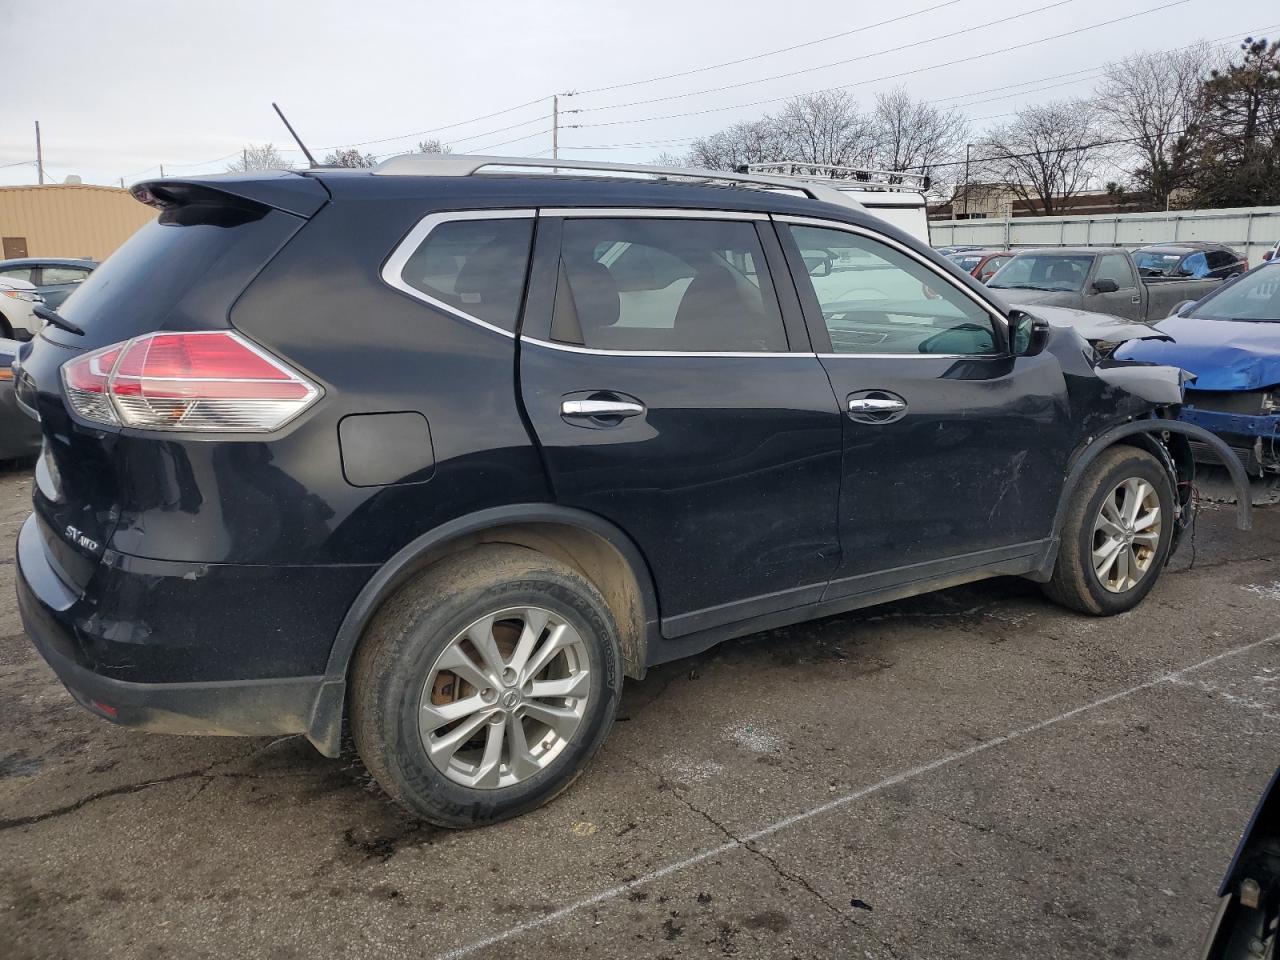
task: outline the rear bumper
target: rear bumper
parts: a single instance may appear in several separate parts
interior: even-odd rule
[[[227,602],[221,590],[204,599],[204,611],[179,613],[172,607],[183,599],[169,591],[178,584],[192,584],[187,603],[211,587],[185,575],[188,564],[174,565],[169,577],[158,576],[157,562],[149,560],[147,574],[109,569],[83,592],[72,587],[50,557],[38,517],[31,515],[23,525],[18,540],[16,579],[19,610],[26,633],[75,699],[92,712],[123,725],[167,733],[256,736],[307,733],[324,678],[321,674],[337,625],[317,596],[303,597],[315,616],[298,622],[295,636],[242,635],[226,629],[239,612],[216,609]],[[280,598],[265,597],[260,576],[236,582],[233,570],[221,574],[239,584],[242,604],[282,602]],[[298,668],[318,664],[317,670],[292,669],[278,657],[246,656],[248,651],[274,646],[292,651]],[[284,593],[297,589],[298,581],[282,570],[275,590]],[[133,604],[137,618],[122,621],[120,600]],[[256,665],[259,676],[243,676]],[[300,646],[311,650],[305,657],[296,652]],[[324,578],[336,590],[335,578]]]

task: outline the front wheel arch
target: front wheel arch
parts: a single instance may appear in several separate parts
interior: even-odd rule
[[[1165,432],[1202,443],[1213,450],[1230,474],[1237,497],[1237,528],[1247,532],[1251,527],[1252,499],[1247,475],[1239,459],[1227,444],[1213,433],[1196,425],[1169,419],[1143,419],[1113,426],[1092,439],[1073,461],[1060,495],[1052,530],[1055,537],[1060,535],[1066,511],[1086,469],[1105,450],[1120,442],[1130,442],[1151,450],[1149,444],[1155,444],[1168,449],[1160,435]],[[1176,463],[1181,454],[1176,450],[1169,453]]]

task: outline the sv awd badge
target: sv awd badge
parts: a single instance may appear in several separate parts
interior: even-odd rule
[[[72,543],[82,548],[95,553],[99,550],[99,545],[96,541],[83,534],[74,526],[68,525],[65,529],[65,535]]]

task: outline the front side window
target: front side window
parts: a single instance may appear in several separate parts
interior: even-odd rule
[[[82,282],[88,274],[87,270],[80,268],[60,266],[47,266],[42,269],[42,283],[47,284],[65,284]]]
[[[1206,277],[1210,271],[1207,258],[1203,251],[1187,257],[1183,262],[1178,272],[1180,276],[1198,278]]]
[[[458,311],[508,331],[515,331],[524,288],[533,227],[532,218],[480,219],[446,221],[435,226],[406,261],[400,275],[404,283],[429,297]]]
[[[1015,256],[988,284],[994,289],[1031,289],[1064,292],[1081,290],[1092,264],[1093,257],[1052,254],[1036,254],[1026,253]]]
[[[1108,279],[1114,281],[1120,290],[1128,289],[1135,286],[1135,280],[1127,258],[1122,255],[1110,254],[1101,257],[1097,272],[1094,281]]]
[[[4,270],[0,270],[0,279],[15,280],[20,280],[28,282],[33,282],[33,268],[29,267],[13,267]]]
[[[991,316],[981,305],[916,260],[883,243],[858,234],[826,228],[799,226],[790,228],[808,268],[810,261],[824,260],[826,266],[807,271],[835,353],[983,355],[996,352],[997,345]]]
[[[583,218],[564,221],[560,275],[552,326],[552,340],[604,350],[698,352],[785,352],[789,345],[754,223],[748,221],[628,218]]]

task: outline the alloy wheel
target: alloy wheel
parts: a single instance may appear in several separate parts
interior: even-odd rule
[[[1099,581],[1109,592],[1122,593],[1133,588],[1150,570],[1159,547],[1162,521],[1159,497],[1154,486],[1141,478],[1131,477],[1121,482],[1104,498],[1094,523],[1092,541],[1092,563]]]
[[[429,671],[420,699],[419,734],[430,761],[449,779],[466,787],[488,789],[513,786],[542,771],[561,754],[583,721],[592,684],[587,646],[576,629],[559,615],[543,608],[524,606],[501,610],[478,619],[452,639]]]

